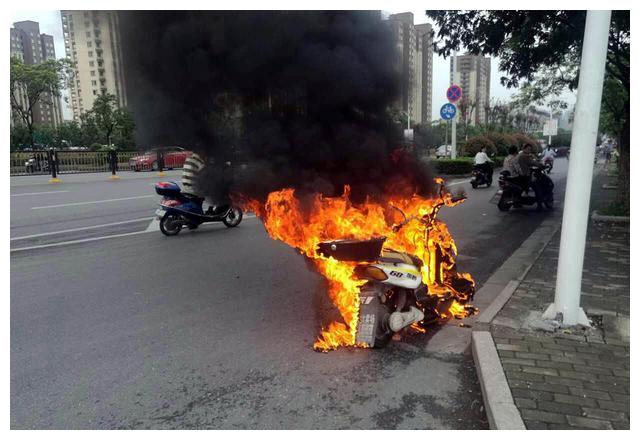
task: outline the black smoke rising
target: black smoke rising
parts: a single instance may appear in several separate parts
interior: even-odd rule
[[[411,154],[398,154],[401,135],[388,116],[388,109],[400,93],[394,63],[397,56],[391,34],[376,12],[333,11],[261,12],[132,11],[120,13],[120,24],[128,97],[136,118],[139,140],[144,145],[180,145],[202,153],[213,163],[200,181],[206,193],[219,200],[232,192],[263,200],[269,192],[291,186],[303,192],[319,192],[329,195],[340,194],[345,184],[351,185],[354,198],[379,195],[391,189],[430,193],[432,176]],[[232,168],[225,168],[225,162],[232,162]]]

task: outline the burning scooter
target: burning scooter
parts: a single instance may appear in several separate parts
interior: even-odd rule
[[[387,345],[394,333],[411,326],[419,330],[430,324],[449,318],[448,311],[456,301],[466,302],[472,298],[475,291],[473,281],[463,278],[457,278],[457,288],[438,294],[429,294],[428,286],[423,281],[422,270],[425,263],[415,255],[383,247],[387,237],[380,237],[367,240],[338,240],[318,243],[318,250],[323,255],[341,261],[356,261],[357,265],[354,269],[355,278],[365,281],[359,290],[360,302],[358,325],[356,332],[356,345],[374,348],[381,348]],[[429,232],[437,212],[445,203],[443,198],[430,212],[422,216],[413,216],[407,217],[401,209],[394,207],[404,218],[402,222],[393,226],[393,231],[397,233],[410,222],[417,222],[424,231],[425,243],[429,241]],[[475,309],[471,306],[458,305],[463,313],[472,314]],[[451,198],[452,203],[462,201],[465,196]],[[440,257],[440,265],[444,261]]]
[[[160,229],[163,234],[169,236],[177,235],[185,225],[190,229],[196,229],[200,224],[210,222],[222,222],[228,227],[234,227],[239,225],[243,216],[243,212],[239,207],[228,205],[222,207],[212,214],[206,214],[202,208],[204,198],[198,197],[194,195],[182,192],[178,184],[174,182],[160,182],[155,185],[156,194],[164,196],[159,204],[161,208],[156,211],[156,215],[160,222]]]

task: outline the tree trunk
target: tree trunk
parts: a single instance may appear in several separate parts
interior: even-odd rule
[[[619,137],[618,148],[619,153],[618,164],[618,184],[617,202],[622,204],[629,209],[630,205],[630,169],[630,101],[626,101],[624,107],[624,114],[622,116],[625,121],[622,131]]]

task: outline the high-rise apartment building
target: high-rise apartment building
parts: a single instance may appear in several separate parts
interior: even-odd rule
[[[14,27],[10,29],[10,55],[20,58],[24,63],[30,65],[42,63],[43,61],[56,59],[53,37],[45,34],[40,34],[39,23],[32,21],[22,21],[14,23]],[[60,98],[49,94],[44,94],[34,108],[33,113],[33,123],[36,125],[50,125],[56,127],[63,121]],[[16,97],[22,106],[26,107],[26,96],[22,95]],[[11,124],[20,123],[20,119],[12,114]]]
[[[122,63],[119,32],[118,15],[116,11],[74,11],[62,10],[61,15],[66,54],[75,64],[74,80],[71,85],[69,98],[73,112],[73,118],[77,121],[82,113],[91,109],[95,98],[102,93],[107,93],[115,95],[120,106],[126,106],[126,91]]]
[[[475,126],[477,124],[484,124],[486,117],[486,108],[490,102],[491,58],[466,54],[457,57],[457,61],[456,72],[453,71],[453,58],[451,58],[450,65],[450,77],[453,82],[461,87],[462,91],[462,99],[466,100],[470,108],[474,109],[470,112],[470,124]]]
[[[400,81],[400,95],[395,105],[400,109],[409,113],[411,120],[415,123],[430,124],[431,118],[433,55],[431,36],[431,24],[414,25],[414,18],[411,12],[389,15],[388,22],[396,43],[396,55],[395,66],[399,73]]]

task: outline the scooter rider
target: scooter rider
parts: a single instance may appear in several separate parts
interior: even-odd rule
[[[182,176],[182,184],[186,193],[192,194],[198,197],[205,198],[205,195],[202,194],[197,185],[197,175],[205,168],[205,162],[203,158],[194,152],[191,156],[186,159],[184,164]],[[211,203],[205,214],[210,215],[214,215],[214,207]]]
[[[482,147],[481,151],[476,154],[474,160],[474,165],[478,168],[489,177],[491,177],[493,173],[492,161],[486,153],[486,147]]]
[[[527,189],[530,187],[534,190],[538,207],[538,209],[542,210],[542,192],[537,181],[532,181],[531,176],[531,167],[544,167],[543,164],[535,159],[532,153],[532,146],[528,143],[519,154],[515,161],[517,165],[519,175],[523,188]]]
[[[550,145],[543,151],[542,162],[544,163],[548,163],[552,166],[556,155],[555,151],[552,149]]]

